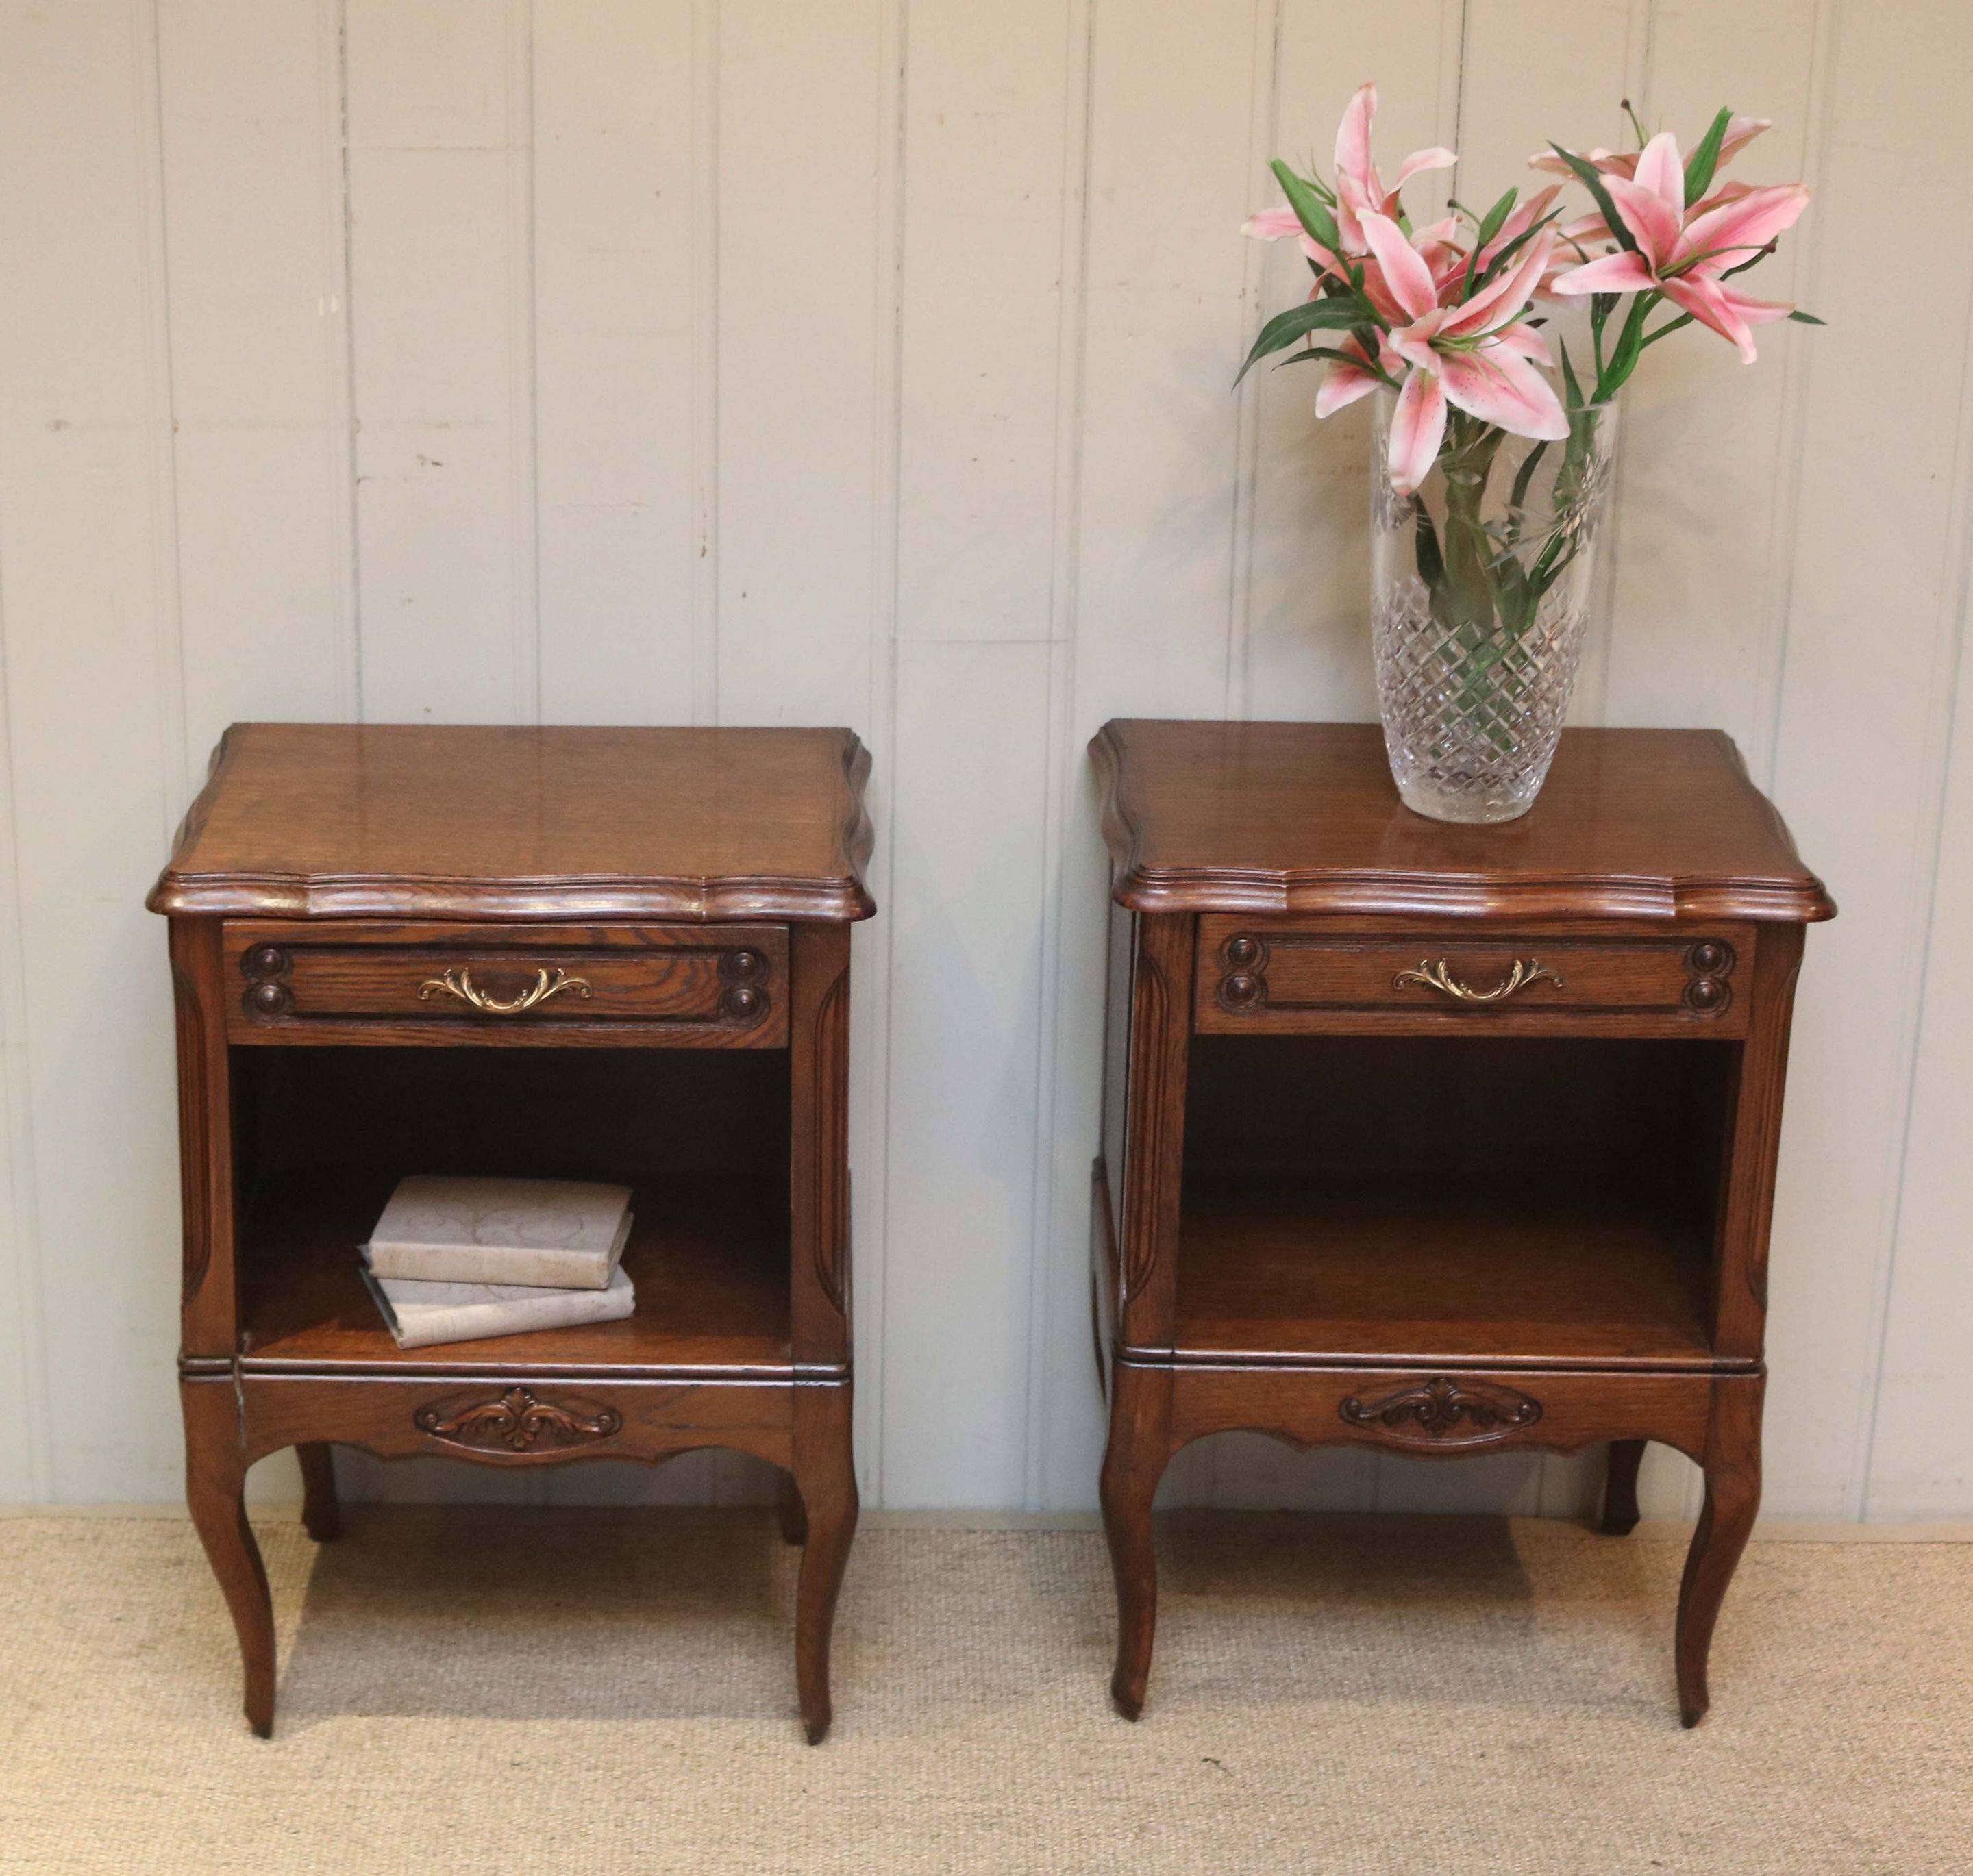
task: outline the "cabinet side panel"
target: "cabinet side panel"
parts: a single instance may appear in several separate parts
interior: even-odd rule
[[[1101,1140],[1104,1168],[1113,1198],[1121,1193],[1125,1172],[1125,1142],[1129,1073],[1131,992],[1137,916],[1113,901],[1110,904],[1106,992]]]
[[[792,1319],[794,1357],[798,1362],[846,1362],[849,1351],[849,1178],[847,1152],[849,927],[838,923],[805,923],[792,927],[790,1029],[791,1096],[790,1134]]]
[[[1799,926],[1775,926],[1761,933],[1754,976],[1754,1007],[1741,1064],[1716,1266],[1715,1343],[1721,1355],[1753,1358],[1762,1353],[1768,1303],[1769,1250],[1795,988],[1803,953],[1804,930]]]
[[[1196,920],[1189,914],[1144,915],[1138,919],[1132,991],[1126,1172],[1122,1189],[1121,1257],[1125,1341],[1134,1348],[1169,1348],[1174,1312],[1190,1032]]]
[[[234,1217],[237,1193],[234,1167],[233,1100],[223,1002],[225,989],[220,922],[214,920],[174,920],[171,922],[170,946],[176,1021],[183,1247],[182,1353],[188,1356],[227,1357],[234,1353],[235,1335]]]

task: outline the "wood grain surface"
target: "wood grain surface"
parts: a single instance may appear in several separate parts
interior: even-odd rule
[[[1731,739],[1715,730],[1566,730],[1549,779],[1533,809],[1517,822],[1482,829],[1431,822],[1403,808],[1390,781],[1376,724],[1117,720],[1104,726],[1090,745],[1105,787],[1104,817],[1117,899],[1138,910],[1517,915],[1538,918],[1670,917],[1803,921],[1832,917],[1834,903],[1800,861],[1778,813],[1751,782]]]
[[[849,730],[242,724],[230,730],[216,751],[211,779],[188,814],[175,854],[147,902],[157,912],[282,917],[864,919],[875,909],[862,879],[872,837],[861,797],[869,758]]]

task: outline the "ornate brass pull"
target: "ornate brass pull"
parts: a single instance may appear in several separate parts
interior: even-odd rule
[[[1442,958],[1435,963],[1423,959],[1417,969],[1399,972],[1393,979],[1393,989],[1400,989],[1415,982],[1433,989],[1462,1003],[1488,1005],[1500,1002],[1531,984],[1546,979],[1559,989],[1566,988],[1562,976],[1533,959],[1515,959],[1507,976],[1490,990],[1477,991],[1460,982],[1448,972],[1446,960]]]
[[[587,999],[592,995],[592,987],[584,979],[568,977],[561,968],[538,969],[533,985],[516,997],[504,1000],[473,985],[466,966],[448,967],[440,977],[426,980],[417,990],[420,1000],[427,1000],[437,995],[447,995],[460,998],[483,1014],[504,1016],[521,1014],[565,991]]]

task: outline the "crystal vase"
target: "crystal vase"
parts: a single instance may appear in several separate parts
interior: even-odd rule
[[[1541,442],[1510,434],[1454,410],[1433,469],[1415,495],[1399,496],[1389,487],[1386,447],[1395,397],[1379,392],[1373,479],[1373,642],[1379,705],[1389,766],[1403,802],[1423,816],[1458,823],[1502,823],[1527,812],[1546,779],[1567,713],[1589,622],[1597,535],[1607,502],[1617,418],[1614,404],[1594,405],[1575,414],[1566,441]]]

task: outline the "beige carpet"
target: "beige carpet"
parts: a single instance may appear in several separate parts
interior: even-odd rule
[[[789,1627],[793,1558],[754,1516],[359,1511],[342,1543],[318,1551],[291,1523],[263,1527],[283,1636],[280,1729],[270,1744],[244,1730],[230,1628],[188,1528],[172,1521],[0,1521],[0,1867],[7,1871],[515,1872],[1280,1871],[1334,1872],[1965,1872],[1973,1869],[1973,1546],[1755,1544],[1744,1562],[1715,1648],[1713,1717],[1691,1734],[1677,1726],[1668,1656],[1679,1547],[1472,1521],[1193,1517],[1166,1527],[1161,1642],[1145,1719],[1132,1727],[1107,1709],[1111,1595],[1101,1539],[1088,1533],[866,1530],[853,1554],[837,1633],[836,1733],[808,1749],[794,1721]]]

